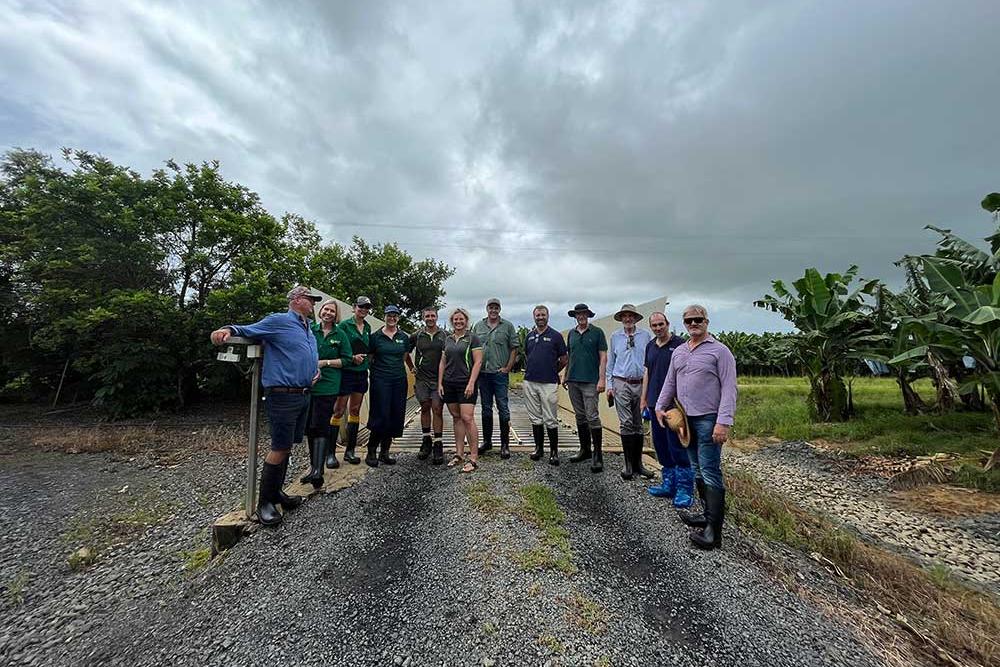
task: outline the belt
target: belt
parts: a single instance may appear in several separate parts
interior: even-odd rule
[[[271,387],[266,387],[266,393],[291,394],[306,394],[310,393],[310,387],[296,387],[275,386]]]
[[[619,376],[613,376],[613,379],[621,380],[631,385],[638,385],[642,384],[642,378],[627,378]]]

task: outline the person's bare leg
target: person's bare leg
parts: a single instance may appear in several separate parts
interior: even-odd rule
[[[448,404],[448,408],[453,420],[453,428],[456,451],[457,456],[464,456],[465,432],[465,428],[462,419],[459,404]]]
[[[475,421],[475,404],[459,404],[462,424],[468,441],[470,452],[470,457],[473,462],[477,462],[478,458],[478,433]]]

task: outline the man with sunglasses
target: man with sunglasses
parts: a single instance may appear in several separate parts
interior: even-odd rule
[[[283,491],[289,455],[294,444],[301,441],[304,435],[309,407],[311,386],[320,378],[318,347],[309,322],[314,306],[324,296],[300,284],[287,293],[288,311],[272,314],[253,324],[225,326],[212,332],[210,338],[215,345],[222,345],[233,335],[262,340],[264,348],[262,377],[271,438],[271,449],[265,457],[261,473],[257,514],[258,521],[263,525],[276,525],[283,519],[277,508],[279,504],[286,511],[299,506],[303,499],[296,496],[287,496]]]
[[[623,328],[612,333],[609,346],[606,370],[606,382],[609,401],[614,403],[619,419],[624,465],[621,475],[622,479],[630,481],[636,473],[649,480],[654,474],[642,465],[644,438],[640,406],[642,385],[645,368],[645,349],[653,337],[648,330],[640,329],[635,326],[643,317],[633,304],[625,304],[613,317],[623,324]]]
[[[731,351],[708,332],[709,319],[705,307],[694,304],[683,310],[683,321],[690,339],[675,350],[662,388],[656,402],[656,417],[661,426],[666,426],[666,410],[673,407],[675,398],[679,401],[687,415],[691,440],[688,450],[689,459],[695,472],[695,484],[702,501],[703,513],[691,512],[680,514],[683,522],[697,529],[689,535],[696,547],[709,550],[720,547],[725,506],[725,488],[721,468],[721,446],[728,440],[734,420],[737,396],[736,363]]]

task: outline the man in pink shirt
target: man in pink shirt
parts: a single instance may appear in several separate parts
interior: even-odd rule
[[[688,453],[695,476],[695,482],[704,507],[703,514],[692,512],[680,515],[683,521],[696,529],[689,537],[698,548],[709,549],[720,548],[725,505],[725,490],[721,467],[721,449],[728,438],[734,421],[737,393],[735,358],[727,347],[707,332],[709,322],[706,309],[699,305],[689,305],[683,312],[683,321],[690,339],[674,351],[666,378],[656,403],[656,417],[661,425],[666,426],[666,411],[673,407],[675,398],[680,403],[687,415],[691,437]]]

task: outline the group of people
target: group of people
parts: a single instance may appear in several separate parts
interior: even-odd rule
[[[383,309],[384,326],[373,332],[366,319],[373,307],[367,296],[355,299],[351,316],[340,321],[337,302],[300,285],[288,292],[289,309],[248,325],[227,325],[211,333],[212,342],[222,345],[232,334],[262,340],[266,348],[262,377],[271,433],[271,448],[262,467],[257,516],[261,524],[272,525],[281,521],[281,511],[296,508],[303,500],[282,492],[291,447],[307,437],[311,467],[301,481],[320,488],[326,468],[339,468],[336,449],[346,414],[344,462],[360,464],[356,452],[362,400],[369,395],[367,466],[396,464],[390,453],[392,441],[403,434],[409,373],[414,374],[414,393],[420,405],[422,440],[417,458],[443,464],[443,408],[451,413],[456,447],[447,464],[470,474],[478,468],[479,456],[493,448],[495,403],[500,459],[510,459],[509,374],[524,353],[523,399],[532,427],[534,462],[543,459],[548,438],[548,464],[559,465],[558,385],[566,388],[574,411],[579,449],[570,462],[589,461],[592,473],[603,471],[603,428],[598,410],[601,393],[618,412],[623,455],[622,479],[651,478],[655,475],[643,465],[644,420],[649,421],[653,445],[662,468],[660,482],[647,490],[651,496],[669,498],[680,511],[691,507],[696,489],[703,509],[679,512],[680,519],[693,528],[690,540],[705,550],[720,547],[726,502],[720,455],[734,421],[737,371],[732,353],[709,333],[706,308],[693,304],[682,311],[687,340],[672,334],[666,314],[657,311],[648,318],[651,332],[636,326],[643,317],[632,303],[623,305],[613,317],[623,325],[607,339],[603,330],[589,322],[596,314],[583,302],[567,313],[577,321],[566,338],[548,325],[549,311],[543,304],[533,308],[534,325],[522,347],[514,324],[502,318],[499,298],[486,301],[486,316],[474,324],[465,308],[454,308],[448,317],[449,331],[438,326],[438,309],[429,306],[421,312],[423,326],[409,336],[398,328],[400,309],[392,304]],[[481,396],[482,443],[475,419],[475,405]]]

